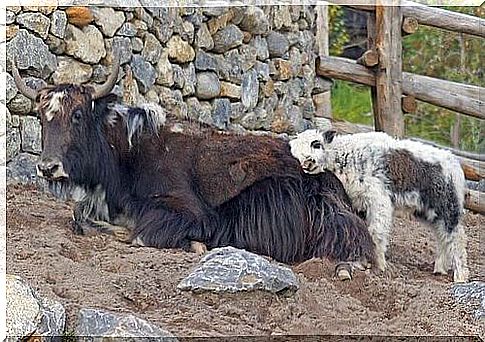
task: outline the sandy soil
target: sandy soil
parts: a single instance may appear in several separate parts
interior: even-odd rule
[[[119,312],[129,312],[155,323],[179,336],[206,336],[296,334],[458,335],[484,335],[483,330],[466,309],[454,303],[450,295],[451,278],[432,275],[433,265],[434,237],[427,228],[412,220],[401,218],[397,219],[389,255],[390,271],[383,275],[359,273],[351,282],[340,282],[332,278],[333,266],[326,260],[312,260],[293,267],[299,278],[302,288],[290,297],[265,293],[250,293],[231,295],[193,294],[177,290],[176,286],[196,264],[198,259],[194,254],[180,251],[130,247],[107,236],[76,236],[71,231],[71,206],[67,203],[61,203],[31,187],[14,186],[7,189],[7,272],[24,277],[43,295],[59,301],[66,306],[68,317],[68,330],[74,329],[77,310],[82,307],[97,307]],[[472,279],[485,281],[485,248],[480,249],[480,236],[485,239],[485,217],[468,213],[465,218],[466,229],[469,236],[469,261]]]

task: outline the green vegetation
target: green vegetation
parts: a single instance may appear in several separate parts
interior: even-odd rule
[[[416,33],[403,38],[403,70],[414,73],[484,87],[485,83],[482,58],[485,45],[484,39],[429,27],[421,26]],[[418,108],[416,113],[405,115],[406,135],[418,137],[445,145],[458,147],[465,150],[485,152],[485,122],[449,111],[426,103],[418,102]],[[360,86],[344,82],[336,81],[332,90],[332,109],[335,117],[349,122],[371,124],[372,120],[369,90]],[[334,20],[330,22],[332,31],[334,25],[337,29],[335,34],[340,35],[344,38],[331,38],[331,44],[335,45],[330,51],[340,51],[346,41],[342,29],[338,22],[342,20],[342,16],[337,13],[333,15]],[[444,7],[447,9],[481,17],[485,17],[485,7]],[[452,137],[455,130],[459,132],[454,142]]]

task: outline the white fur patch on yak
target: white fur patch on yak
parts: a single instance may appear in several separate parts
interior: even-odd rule
[[[130,148],[132,145],[132,139],[137,135],[146,129],[153,133],[158,134],[159,129],[166,123],[166,113],[162,107],[154,103],[144,103],[139,106],[138,109],[142,109],[146,115],[141,115],[136,112],[136,108],[131,108],[123,105],[117,104],[110,106],[110,111],[106,118],[107,124],[113,126],[117,123],[119,118],[121,118],[126,128],[128,141]]]
[[[65,95],[63,91],[61,92],[53,92],[48,102],[47,107],[45,111],[45,116],[47,120],[47,121],[51,121],[54,117],[60,110],[62,106],[63,99]]]

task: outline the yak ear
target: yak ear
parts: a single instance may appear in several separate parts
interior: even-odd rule
[[[336,131],[334,130],[328,130],[330,131],[326,131],[323,135],[323,137],[326,143],[331,143],[333,140],[336,134]]]

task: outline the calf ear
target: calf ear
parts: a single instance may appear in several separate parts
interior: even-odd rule
[[[332,130],[328,130],[330,131],[326,131],[323,135],[323,137],[326,143],[331,143],[333,140],[336,134],[336,131]]]

